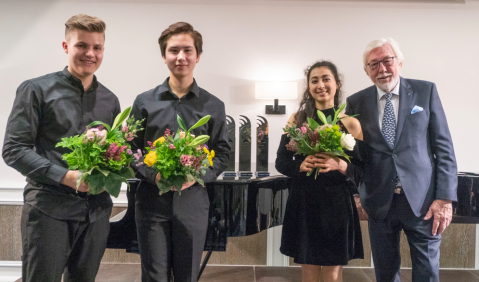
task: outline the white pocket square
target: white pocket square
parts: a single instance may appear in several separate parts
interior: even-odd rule
[[[413,114],[423,111],[423,108],[419,106],[415,105],[411,112],[411,114]]]

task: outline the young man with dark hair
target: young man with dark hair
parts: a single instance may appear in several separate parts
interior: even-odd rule
[[[77,187],[79,171],[69,170],[66,162],[62,160],[62,156],[68,149],[54,147],[62,138],[82,134],[88,124],[94,121],[101,121],[111,125],[120,110],[118,98],[110,91],[98,82],[94,74],[101,64],[103,57],[106,24],[98,18],[82,14],[71,17],[66,23],[65,40],[62,45],[65,52],[68,56],[68,66],[61,71],[25,81],[19,86],[7,126],[3,149],[3,157],[6,163],[27,177],[21,223],[22,245],[22,272],[23,282],[60,282],[63,274],[63,281],[94,282],[105,249],[109,230],[109,216],[111,212],[112,202],[108,193],[89,195],[89,186],[83,182]]]
[[[214,166],[209,168],[204,178],[205,183],[214,181],[227,166],[229,150],[224,102],[198,86],[193,76],[193,71],[200,58],[202,51],[202,37],[189,23],[180,22],[172,25],[162,33],[159,42],[163,59],[170,71],[170,76],[160,85],[139,95],[134,102],[132,112],[138,120],[145,119],[143,126],[145,130],[139,132],[132,145],[134,150],[141,149],[144,153],[149,141],[153,141],[164,135],[166,129],[176,132],[178,128],[177,114],[181,116],[188,128],[195,124],[202,116],[211,115],[210,122],[192,131],[196,136],[207,135],[211,137],[207,143],[208,147],[216,152],[213,162]],[[157,184],[161,178],[161,174],[143,164],[137,168],[137,177],[141,179],[136,196],[136,219],[142,267],[142,281],[170,282],[172,269],[175,282],[190,282],[197,281],[206,235],[208,222],[209,200],[206,188],[194,182],[184,182],[181,195],[174,190],[160,195]]]

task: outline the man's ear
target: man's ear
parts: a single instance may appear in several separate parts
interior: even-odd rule
[[[365,69],[364,67],[364,70],[367,75],[368,77],[369,75],[369,74],[366,67]]]
[[[197,56],[196,63],[199,63],[201,55],[202,54],[198,54]]]
[[[165,56],[162,55],[163,60],[166,65],[167,62]]]
[[[62,42],[62,46],[63,48],[65,53],[68,54],[68,43],[65,41]]]

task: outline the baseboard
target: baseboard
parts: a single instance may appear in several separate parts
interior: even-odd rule
[[[13,205],[17,206],[19,205],[23,205],[23,196],[24,188],[4,188],[0,187],[0,205]],[[127,185],[123,183],[120,191],[120,195],[116,198],[112,197],[114,207],[128,207],[128,201],[126,195]]]
[[[12,282],[17,280],[21,278],[22,272],[22,262],[20,261],[0,261],[0,282]]]

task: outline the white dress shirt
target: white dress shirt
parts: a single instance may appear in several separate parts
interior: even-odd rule
[[[384,95],[388,94],[382,90],[378,87],[376,85],[378,94],[377,100],[378,102],[379,124],[380,130],[382,130],[382,123],[384,112],[384,108],[386,103],[386,99]],[[392,95],[391,101],[394,109],[396,126],[397,124],[398,118],[399,96],[399,89],[400,81],[398,77],[398,83],[395,88],[391,91]]]

